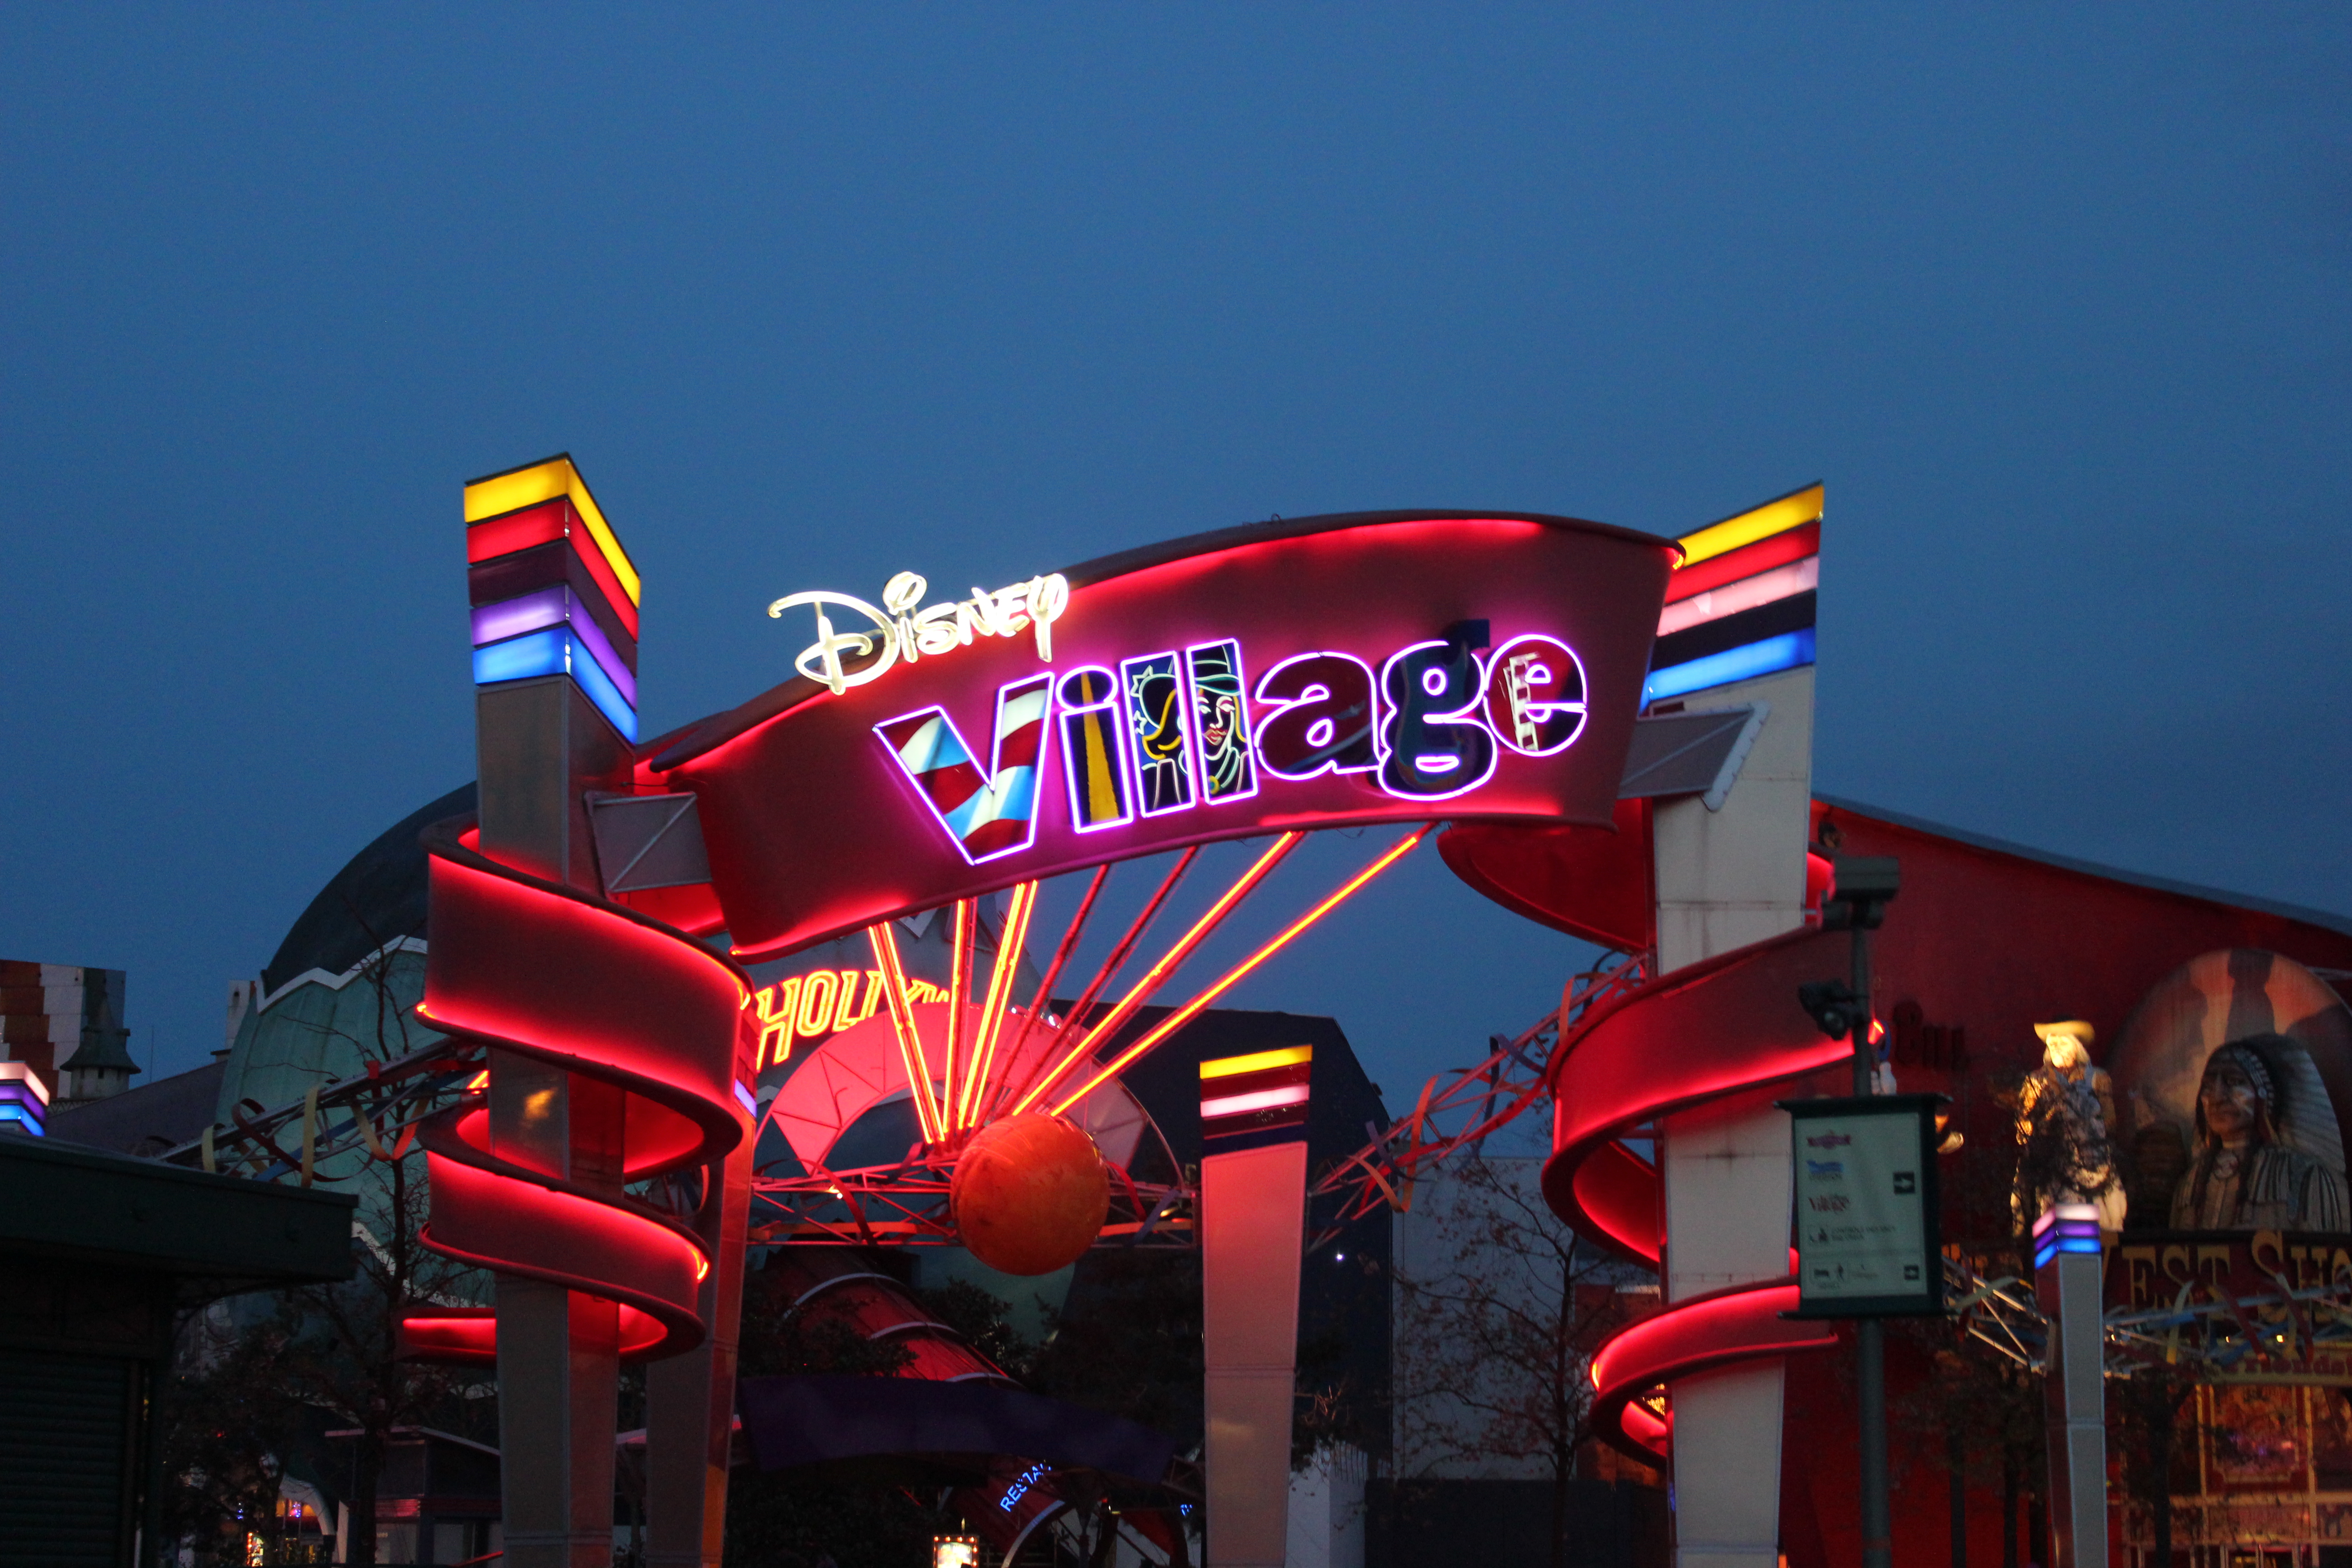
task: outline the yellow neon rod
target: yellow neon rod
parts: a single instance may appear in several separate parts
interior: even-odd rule
[[[1108,1037],[1148,1001],[1150,995],[1175,968],[1180,966],[1243,898],[1256,886],[1305,836],[1301,830],[1291,830],[1280,835],[1258,858],[1139,981],[1107,1016],[1081,1037],[1055,1068],[1023,1095],[1012,1112],[1017,1114],[1034,1105],[1086,1060],[1097,1043]]]
[[[998,946],[963,1090],[955,1110],[958,1128],[976,1126],[1011,998],[1013,985],[1037,893],[1037,883],[1031,881],[1015,886],[998,938]]]
[[[467,524],[561,497],[570,498],[633,605],[641,602],[641,578],[568,456],[560,456],[541,463],[474,481],[465,488],[465,517]]]
[[[1199,1075],[1202,1081],[1311,1061],[1311,1045],[1264,1051],[1203,1062],[1200,1065]]]
[[[887,999],[909,1084],[919,1129],[927,1143],[942,1142],[938,1109],[932,1100],[928,1063],[924,1057],[891,922],[886,920],[868,928],[867,934],[882,976]]]
[[[1418,845],[1434,825],[1426,824],[1413,831],[1225,975],[1169,1016],[1100,1069],[1085,1085],[1052,1107],[1053,1114],[1061,1115],[1177,1029],[1385,868]]]
[[[1087,791],[1091,821],[1107,822],[1118,815],[1118,802],[1110,765],[1113,755],[1109,740],[1105,731],[1100,710],[1084,715]]]
[[[1823,510],[1823,486],[1817,483],[1733,517],[1701,529],[1679,541],[1685,553],[1681,564],[1685,567],[1820,519]]]

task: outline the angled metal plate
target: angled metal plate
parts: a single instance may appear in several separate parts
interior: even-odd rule
[[[693,793],[645,795],[619,795],[591,793],[586,799],[604,889],[609,893],[706,883],[711,878]]]
[[[1701,795],[1708,811],[1719,811],[1770,710],[1769,703],[1758,702],[1711,710],[1643,717],[1636,721],[1618,793],[1619,799]]]

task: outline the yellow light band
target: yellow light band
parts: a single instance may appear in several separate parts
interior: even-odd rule
[[[1685,567],[1820,519],[1823,509],[1823,486],[1815,484],[1748,511],[1702,529],[1678,541],[1685,552],[1681,564]]]
[[[539,464],[474,481],[465,487],[465,521],[469,524],[564,496],[572,500],[599,548],[634,605],[641,603],[641,579],[568,456],[560,456]]]
[[[1199,1070],[1201,1079],[1206,1080],[1309,1062],[1312,1056],[1311,1045],[1257,1052],[1242,1056],[1202,1062]]]

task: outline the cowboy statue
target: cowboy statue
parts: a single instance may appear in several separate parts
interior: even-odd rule
[[[2088,1022],[2077,1019],[2032,1026],[2043,1047],[2042,1063],[2023,1082],[2020,1093],[2016,1136],[2021,1152],[2011,1202],[2013,1221],[2023,1230],[2059,1202],[2095,1205],[2103,1232],[2120,1232],[2128,1203],[2116,1170],[2111,1138],[2115,1111],[2110,1075],[2092,1064],[2088,1048],[2096,1033]]]
[[[2194,1121],[2198,1152],[2173,1194],[2170,1219],[2173,1227],[2188,1229],[2278,1229],[2341,1232],[2348,1226],[2345,1179],[2324,1162],[2283,1138],[2283,1130],[2293,1126],[2291,1063],[2301,1046],[2276,1034],[2259,1034],[2221,1045],[2207,1058],[2198,1096]]]

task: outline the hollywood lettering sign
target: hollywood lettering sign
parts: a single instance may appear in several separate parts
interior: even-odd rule
[[[1668,542],[1588,522],[1524,514],[1382,513],[1275,522],[1161,545],[919,610],[923,579],[902,573],[875,606],[839,594],[793,595],[773,608],[814,610],[818,640],[797,653],[800,678],[660,746],[646,782],[696,793],[717,891],[740,956],[763,959],[897,915],[1034,879],[1188,845],[1298,829],[1447,818],[1607,825],[1675,549]]]
[[[879,969],[822,969],[788,977],[753,991],[751,1000],[759,1028],[752,1071],[756,1073],[792,1060],[796,1045],[814,1045],[874,1016],[884,1006],[885,977]],[[908,999],[917,1005],[946,1002],[949,991],[929,981],[909,977],[907,982]]]

